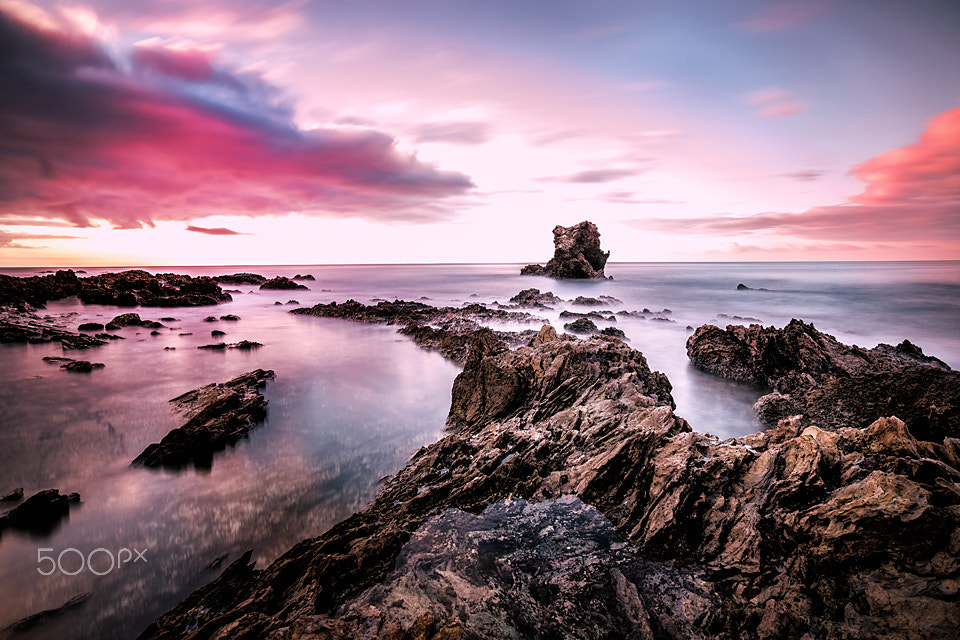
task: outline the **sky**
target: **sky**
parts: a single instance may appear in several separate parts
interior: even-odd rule
[[[86,266],[485,262],[543,262],[552,255],[552,227],[588,219],[597,224],[614,261],[960,260],[960,4],[954,0],[672,0],[470,0],[290,0],[92,0],[0,0],[0,266]]]

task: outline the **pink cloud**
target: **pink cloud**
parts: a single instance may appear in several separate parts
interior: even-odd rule
[[[850,173],[867,184],[864,191],[842,204],[814,207],[800,213],[770,212],[745,216],[720,215],[677,219],[638,219],[630,222],[633,226],[676,233],[728,236],[738,236],[763,232],[818,240],[824,242],[887,242],[894,246],[907,242],[928,242],[942,250],[945,246],[954,258],[960,254],[960,106],[935,116],[916,143],[878,155],[854,167]]]
[[[282,95],[258,78],[230,73],[217,67],[211,51],[156,42],[143,43],[132,52],[129,66],[116,64],[89,35],[64,28],[44,30],[0,12],[0,39],[4,53],[0,65],[0,119],[0,224],[23,218],[55,219],[86,227],[101,219],[120,229],[149,225],[160,220],[188,220],[220,213],[239,215],[280,215],[295,211],[309,215],[364,218],[397,223],[437,221],[456,214],[443,200],[469,192],[474,186],[465,174],[441,170],[397,149],[393,137],[375,130],[298,129]]]
[[[755,115],[767,118],[789,117],[801,114],[806,110],[806,105],[795,97],[793,93],[775,87],[771,87],[751,92],[745,95],[744,99],[747,104],[755,107]]]
[[[795,28],[807,23],[826,9],[823,3],[816,0],[805,0],[764,4],[755,16],[739,24],[748,31],[759,33],[772,32]]]

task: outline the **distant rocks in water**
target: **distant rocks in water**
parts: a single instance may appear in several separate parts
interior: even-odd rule
[[[616,327],[606,327],[599,331],[601,335],[613,337],[623,340],[628,340],[624,331]]]
[[[421,302],[397,300],[393,302],[381,301],[374,305],[365,305],[353,299],[342,303],[317,304],[313,307],[292,309],[290,313],[323,317],[341,318],[360,322],[402,326],[397,332],[412,337],[417,344],[427,348],[435,349],[448,358],[462,362],[466,357],[472,334],[481,328],[480,322],[499,321],[542,324],[545,320],[525,312],[488,308],[478,303],[466,304],[461,307],[434,307]],[[496,335],[507,344],[514,346],[527,343],[535,332],[521,331],[497,331]]]
[[[580,334],[588,334],[597,333],[598,329],[595,323],[588,318],[582,317],[570,323],[564,324],[564,329],[569,332]]]
[[[571,303],[575,305],[590,306],[599,306],[615,304],[621,304],[623,301],[611,296],[602,295],[596,298],[592,297],[577,296]]]
[[[521,291],[510,299],[509,301],[521,307],[551,309],[553,305],[563,303],[562,299],[551,292],[541,293],[539,289],[535,288],[529,288]]]
[[[570,318],[589,318],[593,320],[599,320],[611,322],[616,322],[617,320],[615,315],[608,311],[592,311],[584,313],[565,310],[559,314],[559,317],[563,319]]]
[[[78,325],[78,331],[83,331],[92,332],[101,331],[105,328],[104,324],[95,322],[89,322]]]
[[[41,319],[30,311],[14,312],[0,310],[0,343],[24,343],[37,344],[59,342],[64,350],[84,349],[104,345],[105,340],[83,333],[74,333],[56,325],[48,319]]]
[[[0,532],[8,528],[15,529],[37,535],[49,535],[69,513],[70,506],[80,502],[80,495],[75,493],[63,495],[56,489],[47,489],[33,495],[5,515],[0,517]],[[23,493],[21,488],[20,493],[21,498]]]
[[[61,365],[60,369],[70,372],[79,373],[88,373],[97,369],[101,369],[105,367],[105,363],[97,363],[79,360],[80,361],[75,360],[73,361],[67,362]]]
[[[297,300],[291,299],[286,302],[287,305],[300,305],[301,303]]]
[[[238,321],[242,318],[234,314],[228,314],[226,315],[221,315],[219,319],[225,321],[229,321],[233,322]]]
[[[754,317],[734,315],[732,316],[726,314],[720,313],[722,314],[717,314],[716,318],[724,320],[732,320],[741,323],[746,322],[759,324],[762,321]]]
[[[261,284],[259,288],[262,290],[309,290],[309,288],[283,276],[278,276]]]
[[[741,291],[748,290],[764,291],[768,291],[768,290],[764,288],[760,288],[756,289],[749,287],[742,283],[741,283],[737,285],[736,289]]]
[[[160,320],[162,322],[176,322],[177,318],[176,318],[168,316],[164,317],[161,317]]]
[[[211,332],[211,336],[214,337],[218,337],[226,335],[226,332],[219,330],[212,330]]]
[[[143,323],[138,313],[126,313],[115,317],[111,320],[110,324],[118,327],[127,326],[139,326]]]
[[[215,322],[218,320],[217,317],[213,316],[208,316],[202,319],[203,322]]]
[[[296,280],[298,280],[315,281],[315,277],[312,275],[308,274],[300,275],[302,274],[297,274],[291,279]]]
[[[196,348],[206,350],[220,351],[228,349],[251,350],[259,348],[263,346],[261,343],[245,340],[238,342],[229,344],[225,343],[221,343],[199,346]]]
[[[215,276],[214,279],[218,282],[226,284],[239,285],[259,285],[267,282],[267,277],[257,274],[244,272],[230,275],[225,275]]]
[[[210,468],[214,453],[236,442],[265,418],[267,402],[260,391],[268,381],[274,379],[274,371],[258,369],[224,383],[210,384],[188,392],[171,400],[187,421],[182,426],[169,432],[160,442],[149,445],[133,462],[133,466],[181,468],[192,464],[198,468]]]
[[[598,228],[592,222],[584,221],[570,227],[557,226],[553,229],[555,250],[554,256],[545,266],[537,265],[528,265],[521,270],[521,275],[541,275],[559,279],[605,279],[604,268],[610,252],[601,251]]]

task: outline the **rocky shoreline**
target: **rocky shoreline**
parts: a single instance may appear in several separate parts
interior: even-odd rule
[[[766,432],[725,440],[696,432],[674,412],[669,380],[648,368],[644,356],[613,337],[563,337],[545,325],[528,344],[511,350],[491,329],[471,330],[464,367],[453,388],[447,436],[417,452],[368,507],[318,537],[300,543],[266,569],[255,569],[248,553],[229,566],[220,577],[156,620],[140,638],[223,637],[316,638],[595,638],[952,638],[960,623],[956,584],[960,571],[960,455],[953,371],[905,344],[872,352],[835,344],[806,324],[770,331],[768,350],[792,393],[832,389],[823,399],[841,406],[848,398],[832,385],[864,375],[932,374],[926,408],[946,417],[938,423],[943,437],[918,438],[922,421],[885,415],[891,405],[871,405],[878,418],[835,412],[829,425],[818,415],[791,415]],[[419,327],[433,312],[414,302],[372,307],[347,303],[297,312]],[[719,371],[755,370],[731,355],[708,350]],[[797,332],[823,348],[791,360],[789,345]],[[875,368],[848,366],[858,358]]]

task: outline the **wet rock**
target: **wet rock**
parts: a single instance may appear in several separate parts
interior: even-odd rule
[[[199,346],[196,348],[204,350],[221,351],[227,349],[227,344],[223,342],[219,343]]]
[[[544,308],[549,309],[553,305],[563,302],[563,300],[551,292],[541,293],[539,289],[533,288],[520,291],[517,295],[511,297],[509,301],[521,307],[536,308]]]
[[[133,466],[181,468],[192,464],[199,468],[209,468],[212,463],[213,454],[236,442],[265,418],[267,402],[260,391],[275,376],[273,371],[258,369],[224,383],[207,385],[188,392],[171,400],[187,420],[182,426],[169,432],[160,442],[149,445],[133,462]]]
[[[161,317],[160,320],[162,322],[176,322],[177,318],[176,318],[168,316],[164,317]]]
[[[570,323],[564,324],[564,329],[569,332],[580,334],[588,334],[597,333],[598,329],[595,323],[588,318],[582,317]]]
[[[252,273],[235,273],[237,274],[215,276],[214,279],[218,282],[226,284],[240,285],[242,284],[259,285],[266,282],[267,278],[261,275]]]
[[[301,303],[297,300],[291,299],[286,302],[287,305],[300,305]]]
[[[60,367],[60,369],[70,372],[79,373],[88,373],[94,370],[104,368],[106,364],[102,363],[95,363],[87,361],[72,361],[64,363]]]
[[[764,384],[784,393],[797,389],[815,386],[827,380],[863,373],[895,370],[905,365],[918,364],[949,370],[946,364],[936,358],[924,356],[918,348],[907,341],[895,346],[882,344],[872,349],[844,345],[831,336],[816,330],[813,325],[794,319],[781,330],[773,327],[730,325],[725,329],[710,325],[700,326],[686,342],[687,354],[694,366],[705,371],[736,380]]]
[[[220,320],[229,321],[239,321],[240,317],[234,314],[226,314],[228,315],[224,315],[220,316]]]
[[[71,598],[59,607],[52,609],[47,609],[23,618],[15,622],[2,630],[3,637],[14,636],[27,632],[37,626],[59,616],[84,604],[92,594],[88,593],[81,593]]]
[[[62,328],[49,319],[40,318],[31,312],[0,310],[0,343],[24,343],[37,344],[55,342],[59,342],[64,350],[83,349],[99,346],[105,344],[104,340],[82,333],[75,333]]]
[[[92,322],[87,323],[83,323],[78,326],[78,331],[101,331],[105,328],[102,323]]]
[[[138,314],[134,313],[126,313],[117,316],[111,320],[110,324],[116,327],[133,326],[141,326],[143,322]]]
[[[555,250],[554,256],[543,268],[539,265],[528,265],[521,270],[521,275],[544,275],[559,279],[605,279],[604,268],[610,252],[603,252],[600,248],[599,234],[596,225],[586,220],[570,227],[557,226],[553,229]]]
[[[10,491],[2,496],[0,496],[0,502],[6,503],[9,502],[17,502],[23,499],[24,491],[22,487]]]
[[[259,289],[266,290],[308,290],[309,288],[283,276],[278,276],[261,284]]]
[[[218,337],[226,335],[226,332],[219,330],[212,330],[211,332],[211,336],[214,337]]]
[[[203,317],[203,322],[216,322],[217,318],[214,316],[208,316],[204,318]]]
[[[145,328],[156,329],[165,328],[161,322],[145,320],[141,322],[141,326]]]
[[[228,349],[251,350],[264,346],[262,344],[254,341],[243,340],[236,343],[221,343],[199,346],[196,348],[204,350],[221,351]]]
[[[122,336],[116,335],[108,333],[95,333],[95,337],[102,340],[119,340],[126,339]]]
[[[600,331],[600,335],[615,337],[622,340],[626,340],[626,335],[623,330],[616,327],[606,327]]]
[[[297,274],[291,279],[296,280],[298,280],[315,281],[315,277],[312,275],[308,274],[300,275],[302,274]]]
[[[588,318],[594,320],[598,320],[612,322],[616,322],[616,316],[607,311],[592,311],[584,313],[580,312],[575,312],[567,310],[563,310],[559,315],[560,318]]]
[[[8,528],[15,529],[37,535],[47,535],[57,528],[64,517],[68,516],[71,503],[79,502],[79,496],[75,494],[63,495],[56,489],[47,489],[34,494],[4,516],[0,516],[0,532]],[[71,500],[70,496],[75,495],[75,499]]]

